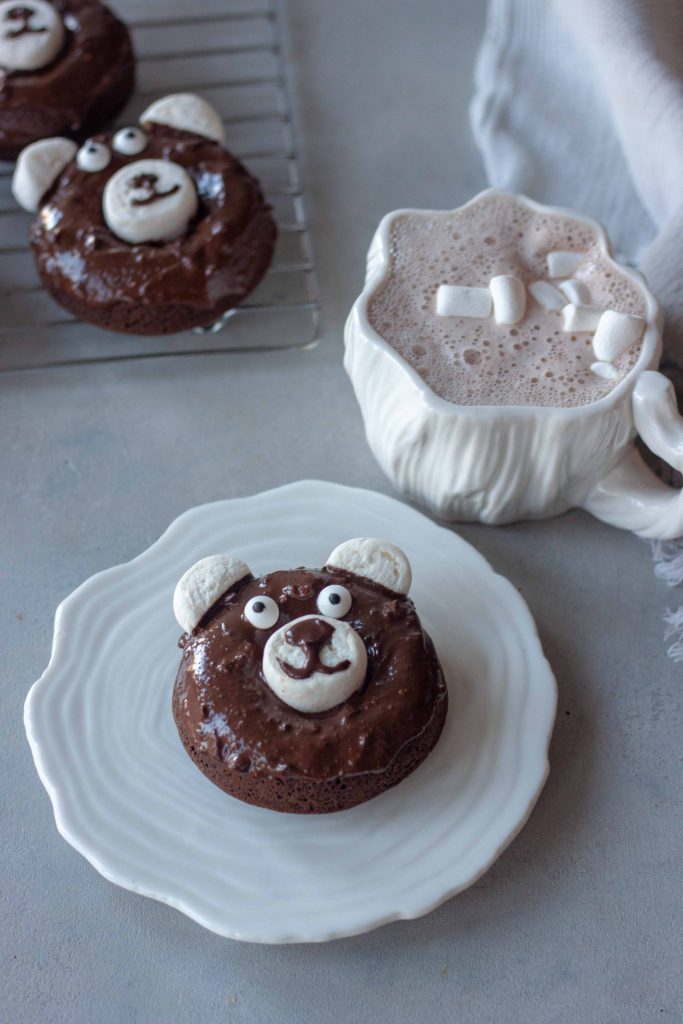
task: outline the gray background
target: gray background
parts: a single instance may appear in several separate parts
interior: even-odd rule
[[[466,120],[473,62],[483,26],[483,3],[435,0],[290,0],[286,13],[305,180],[322,284],[325,331],[317,351],[175,360],[18,376],[1,381],[4,707],[0,740],[4,850],[0,863],[3,1021],[21,1022],[358,1021],[594,1022],[622,1024],[680,1020],[680,752],[676,724],[682,669],[664,656],[662,613],[676,598],[654,577],[646,544],[575,512],[553,521],[500,528],[464,526],[457,529],[519,588],[531,607],[559,684],[560,701],[548,783],[526,829],[480,882],[425,918],[322,946],[258,947],[217,938],[175,911],[108,884],[56,834],[48,798],[35,773],[21,723],[24,694],[48,661],[54,608],[84,577],[142,551],[183,509],[201,502],[258,491],[300,477],[318,477],[389,491],[365,444],[359,415],[341,364],[343,319],[361,284],[365,249],[380,215],[397,205],[454,206],[486,184]]]

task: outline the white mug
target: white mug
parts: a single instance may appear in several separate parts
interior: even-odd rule
[[[387,277],[391,226],[395,217],[424,211],[399,210],[387,215],[381,222],[369,249],[365,285],[349,316],[345,330],[345,365],[361,408],[368,442],[382,469],[400,491],[446,520],[476,520],[492,524],[556,515],[577,506],[608,523],[651,538],[672,539],[683,535],[683,492],[667,487],[648,469],[633,445],[637,433],[652,451],[678,470],[683,472],[683,427],[671,382],[656,370],[661,354],[661,316],[657,302],[637,272],[619,264],[620,270],[636,281],[647,302],[646,326],[636,364],[607,395],[588,405],[570,407],[457,405],[436,395],[417,372],[372,328],[367,315],[368,302]],[[610,248],[604,232],[593,220],[517,197],[531,208],[583,221],[595,229],[606,254]]]

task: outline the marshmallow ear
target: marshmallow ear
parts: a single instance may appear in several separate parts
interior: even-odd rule
[[[19,205],[29,212],[37,212],[43,197],[62,171],[74,157],[78,149],[74,142],[65,138],[55,137],[36,141],[25,148],[19,153],[12,180],[12,192]]]
[[[188,93],[178,93],[166,96],[152,103],[141,115],[139,120],[143,126],[150,122],[165,125],[204,136],[221,144],[224,140],[224,127],[220,116],[213,106],[200,96]]]
[[[359,576],[364,577],[400,594],[407,594],[412,581],[412,573],[408,559],[400,548],[388,541],[371,538],[355,538],[341,544],[333,550],[326,563],[328,567],[343,569]]]
[[[189,568],[180,579],[175,589],[173,600],[173,610],[178,623],[185,632],[192,632],[204,615],[218,599],[236,583],[252,573],[249,567],[239,559],[229,554],[223,554],[205,557]]]

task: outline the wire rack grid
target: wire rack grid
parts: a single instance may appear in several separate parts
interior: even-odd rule
[[[32,216],[19,210],[11,194],[12,164],[0,163],[0,373],[109,362],[251,350],[311,347],[318,338],[320,312],[318,286],[310,234],[307,225],[292,121],[277,0],[193,0],[191,6],[179,0],[119,0],[114,6],[131,30],[138,61],[136,93],[117,123],[132,124],[153,98],[175,91],[195,91],[206,97],[220,113],[226,126],[226,145],[260,181],[278,222],[279,237],[273,262],[260,286],[238,307],[208,329],[155,338],[113,334],[79,321],[52,301],[40,285],[26,239]]]

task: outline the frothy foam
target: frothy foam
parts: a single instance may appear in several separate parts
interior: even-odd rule
[[[513,196],[493,194],[455,212],[403,214],[394,220],[391,231],[390,270],[385,282],[369,301],[368,314],[372,327],[408,361],[437,395],[453,403],[468,405],[511,405],[578,406],[595,402],[609,393],[637,363],[641,340],[615,360],[617,375],[611,380],[593,373],[590,366],[597,360],[592,347],[593,331],[564,333],[560,311],[546,311],[529,293],[525,317],[515,326],[497,325],[494,318],[478,319],[437,316],[436,293],[441,284],[487,287],[492,276],[514,274],[528,285],[538,280],[548,280],[547,253],[560,250],[581,252],[582,260],[572,276],[586,285],[593,306],[646,317],[646,302],[644,292],[601,249],[594,227],[566,216],[531,210]]]

